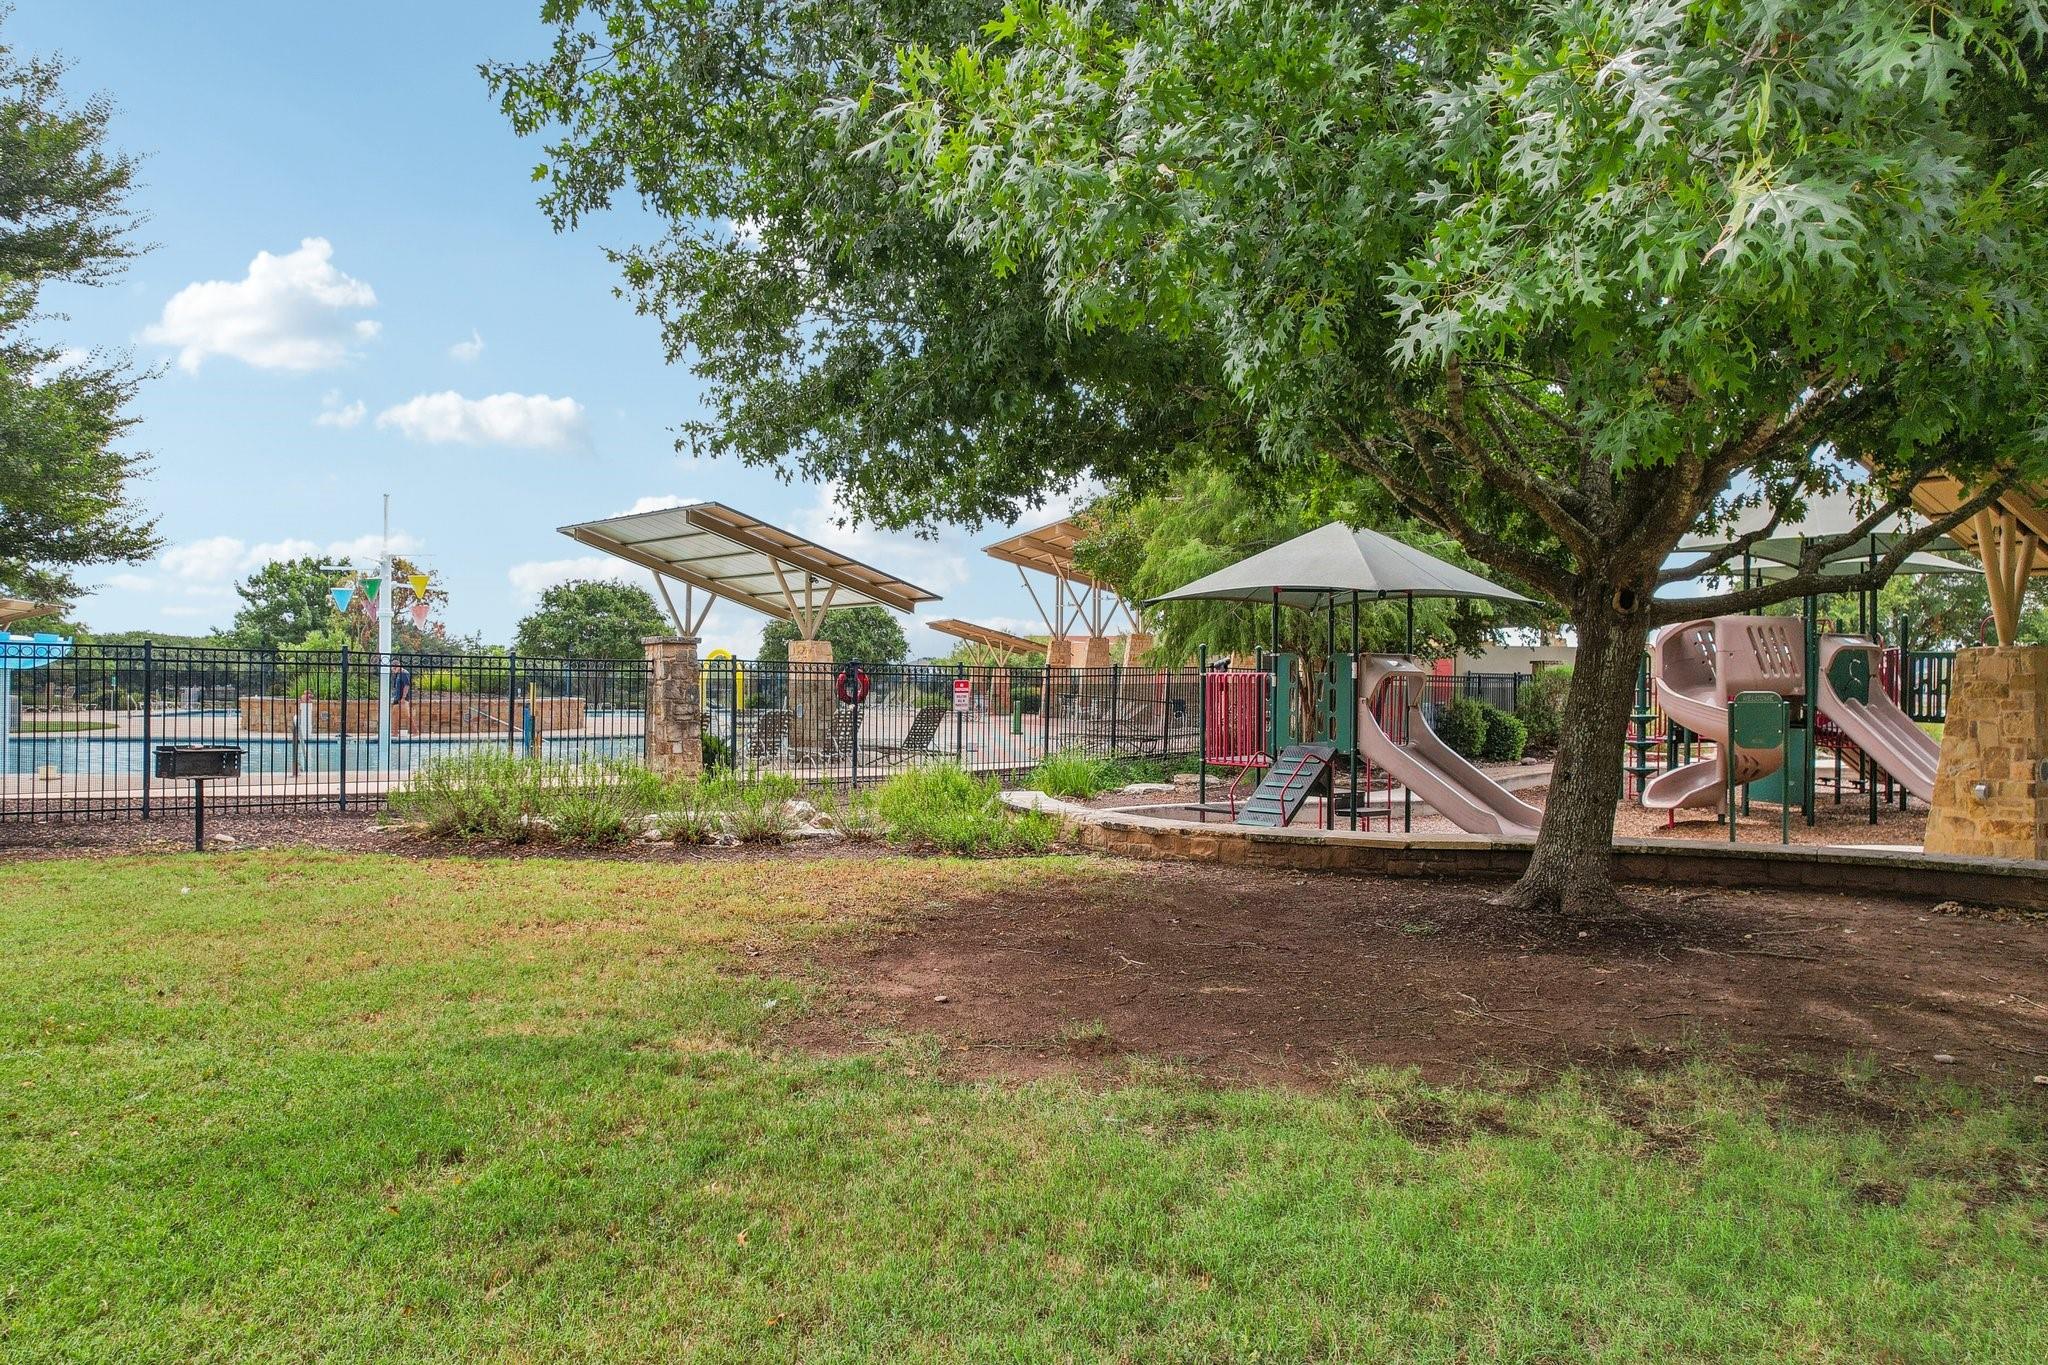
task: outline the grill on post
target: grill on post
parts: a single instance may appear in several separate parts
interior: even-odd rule
[[[155,776],[162,779],[189,780],[194,784],[194,851],[204,851],[204,788],[207,780],[240,777],[244,750],[239,746],[194,744],[190,745],[158,745],[155,751]]]

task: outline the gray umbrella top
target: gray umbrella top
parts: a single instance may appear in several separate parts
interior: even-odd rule
[[[1314,609],[1355,592],[1364,598],[1473,598],[1521,604],[1530,599],[1381,533],[1332,522],[1153,599],[1144,604],[1194,600],[1234,600],[1265,603],[1276,601],[1290,606]]]
[[[1816,495],[1806,501],[1806,515],[1796,524],[1776,528],[1772,535],[1750,547],[1751,562],[1772,562],[1796,567],[1803,553],[1805,539],[1839,535],[1858,528],[1866,515],[1854,491],[1844,488]],[[1851,562],[1859,572],[1869,558],[1886,553],[1921,522],[1892,514],[1881,519],[1868,533],[1829,557],[1826,566]],[[1745,510],[1724,535],[1691,534],[1679,543],[1676,554],[1714,550],[1733,538],[1768,524],[1771,509],[1759,505]],[[1952,550],[1959,548],[1957,541],[1944,535],[1929,542],[1923,549]],[[1710,555],[1700,555],[1698,569],[1703,576],[1715,567]]]

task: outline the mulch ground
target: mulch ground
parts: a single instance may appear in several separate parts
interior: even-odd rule
[[[1843,896],[1632,887],[1637,913],[1623,921],[1576,925],[1506,912],[1488,903],[1496,884],[1261,872],[1205,865],[1104,863],[1101,872],[1043,884],[1034,893],[952,905],[822,949],[826,1002],[794,1035],[802,1045],[857,1050],[903,1034],[936,1036],[950,1068],[966,1076],[1024,1077],[1056,1070],[1119,1068],[1127,1056],[1163,1059],[1209,1077],[1317,1084],[1355,1064],[1415,1067],[1434,1080],[1467,1077],[1488,1067],[1655,1067],[1707,1050],[1756,1075],[1800,1075],[1811,1089],[1849,1057],[1868,1057],[1890,1078],[1941,1077],[2048,1095],[2031,1077],[2048,1071],[2048,919],[1992,910]]]
[[[855,858],[880,856],[888,850],[857,843],[754,843],[735,848],[654,845],[635,841],[615,848],[583,850],[549,843],[453,845],[398,829],[379,829],[370,813],[285,811],[208,814],[206,828],[210,850],[314,849],[352,853],[380,852],[421,856],[474,856],[576,858],[657,862],[687,862],[709,859],[800,861],[820,857]],[[0,822],[0,862],[25,859],[186,852],[193,848],[190,813],[175,813],[152,821]]]

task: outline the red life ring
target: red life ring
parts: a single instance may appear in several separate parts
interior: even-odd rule
[[[841,702],[850,705],[858,705],[865,701],[871,691],[871,679],[866,670],[856,665],[840,671],[837,676],[836,695]]]

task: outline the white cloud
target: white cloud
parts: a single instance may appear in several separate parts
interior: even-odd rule
[[[634,515],[673,508],[688,506],[698,503],[702,499],[686,498],[671,494],[643,496],[637,499],[627,511],[617,515]]]
[[[478,330],[473,328],[469,339],[452,344],[447,350],[450,357],[460,362],[471,362],[477,359],[485,348],[485,344]]]
[[[180,368],[195,373],[209,355],[230,356],[257,368],[305,371],[335,367],[349,358],[356,344],[376,337],[381,325],[373,320],[347,316],[377,304],[372,286],[334,268],[332,246],[324,237],[304,238],[297,250],[280,256],[260,250],[240,281],[211,280],[189,284],[165,304],[160,320],[142,331],[143,341],[177,348]]]
[[[222,535],[173,546],[163,552],[159,561],[167,577],[187,585],[200,586],[218,584],[225,587],[243,562],[247,552],[247,545],[238,538]]]
[[[528,561],[513,565],[506,574],[516,600],[522,607],[530,607],[547,588],[577,579],[594,579],[627,582],[652,590],[652,576],[647,571],[610,556],[593,555],[543,561]]]
[[[557,450],[581,446],[585,436],[585,411],[573,398],[501,393],[471,400],[452,390],[434,394],[423,394],[380,412],[375,421],[379,428],[393,428],[409,439],[430,444],[501,445]]]
[[[366,404],[360,399],[343,404],[339,390],[332,390],[323,396],[322,409],[313,419],[315,425],[347,430],[359,425],[367,414]]]

